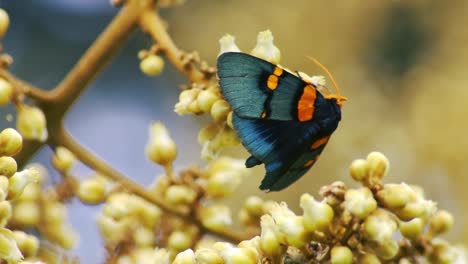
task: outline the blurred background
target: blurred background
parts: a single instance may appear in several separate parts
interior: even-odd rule
[[[161,11],[161,15],[168,21],[170,33],[178,46],[189,51],[196,50],[211,65],[215,65],[219,38],[226,33],[235,35],[238,46],[247,53],[254,47],[257,33],[266,29],[271,30],[282,53],[282,66],[313,74],[324,74],[304,57],[308,55],[318,58],[333,73],[344,95],[350,99],[343,107],[343,119],[319,161],[306,176],[283,192],[264,194],[257,188],[264,174],[263,168],[257,168],[230,201],[235,208],[242,197],[253,194],[272,199],[285,201],[298,212],[299,196],[306,191],[317,197],[319,187],[339,179],[353,186],[347,171],[350,162],[375,150],[383,152],[391,161],[391,170],[386,182],[405,182],[422,186],[429,198],[438,202],[439,208],[447,209],[455,215],[455,228],[445,237],[454,242],[468,243],[468,231],[463,225],[468,219],[468,161],[468,73],[468,31],[462,29],[468,22],[468,2],[463,0],[443,1],[434,0],[420,1],[345,1],[305,0],[299,1],[189,0],[183,5]],[[139,183],[148,185],[162,170],[145,157],[144,152],[150,121],[159,120],[166,124],[179,147],[176,169],[203,163],[200,159],[200,147],[196,141],[198,130],[210,119],[196,116],[177,116],[172,109],[178,100],[179,86],[187,80],[168,63],[162,74],[154,79],[139,72],[137,52],[152,45],[151,39],[137,31],[115,59],[75,104],[66,120],[67,127],[80,142]],[[51,89],[58,83],[118,11],[105,0],[64,0],[12,1],[2,0],[0,4],[10,15],[11,26],[3,42],[6,52],[12,55],[15,62],[10,70],[17,76],[45,89]],[[104,256],[94,219],[99,206],[85,206],[74,200],[69,206],[70,220],[81,236],[81,242],[71,254],[79,256],[82,263],[101,263]],[[50,167],[50,149],[44,148],[34,160]],[[91,172],[83,166],[75,169],[75,174],[83,177]],[[2,116],[14,112],[13,108],[0,108]],[[1,127],[14,126],[2,118]],[[51,168],[50,178],[59,178]],[[245,159],[246,151],[236,156]],[[226,151],[238,153],[240,149]]]

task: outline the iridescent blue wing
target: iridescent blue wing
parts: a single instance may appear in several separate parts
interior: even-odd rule
[[[224,98],[228,101],[233,109],[240,117],[247,118],[260,118],[285,121],[290,120],[298,120],[297,113],[297,105],[299,97],[302,95],[304,87],[308,85],[298,77],[277,66],[266,61],[244,53],[234,52],[228,52],[219,56],[217,64],[219,81]],[[317,93],[321,100],[325,99],[318,93]]]
[[[278,191],[290,185],[301,176],[310,168],[312,164],[306,164],[316,152],[309,153],[308,145],[316,138],[319,132],[319,126],[313,122],[281,121],[275,120],[253,119],[244,119],[235,114],[233,116],[233,124],[243,144],[252,155],[246,162],[246,166],[250,167],[264,163],[267,173],[260,187],[263,190]],[[301,169],[305,164],[307,169],[303,171],[295,168]],[[290,176],[287,175],[291,169]],[[299,165],[300,161],[304,164]],[[303,161],[306,158],[310,159]]]

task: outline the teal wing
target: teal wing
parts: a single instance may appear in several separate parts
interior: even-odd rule
[[[297,120],[297,102],[304,88],[307,84],[296,76],[277,66],[266,61],[244,53],[234,52],[228,52],[219,56],[217,64],[219,81],[224,98],[228,101],[233,109],[240,117],[247,118],[261,118],[284,121],[291,120]]]

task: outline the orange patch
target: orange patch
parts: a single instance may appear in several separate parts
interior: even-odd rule
[[[315,159],[310,159],[310,160],[306,162],[303,166],[304,167],[308,167],[312,165],[315,161]]]
[[[274,70],[273,75],[278,76],[278,77],[282,75],[283,73],[283,69],[281,68],[276,66]]]
[[[327,136],[322,138],[321,138],[317,140],[314,142],[313,143],[310,148],[312,149],[316,149],[324,144],[329,140],[329,136]]]
[[[297,106],[298,114],[298,118],[300,122],[311,120],[313,117],[314,110],[314,105],[316,98],[316,90],[313,86],[309,85],[308,85],[304,87],[303,92],[298,102]]]
[[[272,75],[270,75],[267,80],[267,87],[271,90],[275,90],[277,88],[278,84],[278,76]]]
[[[266,116],[266,112],[262,112],[261,117],[261,118],[265,118]]]

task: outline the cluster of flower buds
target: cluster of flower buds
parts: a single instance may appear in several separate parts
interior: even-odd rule
[[[303,215],[297,215],[284,203],[265,202],[257,197],[248,198],[244,206],[244,219],[255,219],[249,216],[260,218],[260,235],[236,245],[220,242],[205,244],[196,248],[196,250],[188,249],[176,255],[173,262],[177,264],[216,263],[242,264],[271,263],[362,263],[370,264],[387,263],[412,263],[417,259],[425,259],[429,263],[464,263],[466,255],[462,249],[453,246],[436,236],[449,230],[453,224],[453,217],[448,212],[436,209],[434,203],[425,199],[420,189],[403,184],[399,185],[383,185],[381,181],[388,171],[388,161],[381,153],[373,152],[364,160],[355,160],[349,169],[352,177],[362,183],[364,187],[349,189],[341,182],[336,182],[321,189],[322,201],[317,200],[309,194],[302,194],[300,204],[303,211]],[[400,190],[394,186],[401,186]]]

